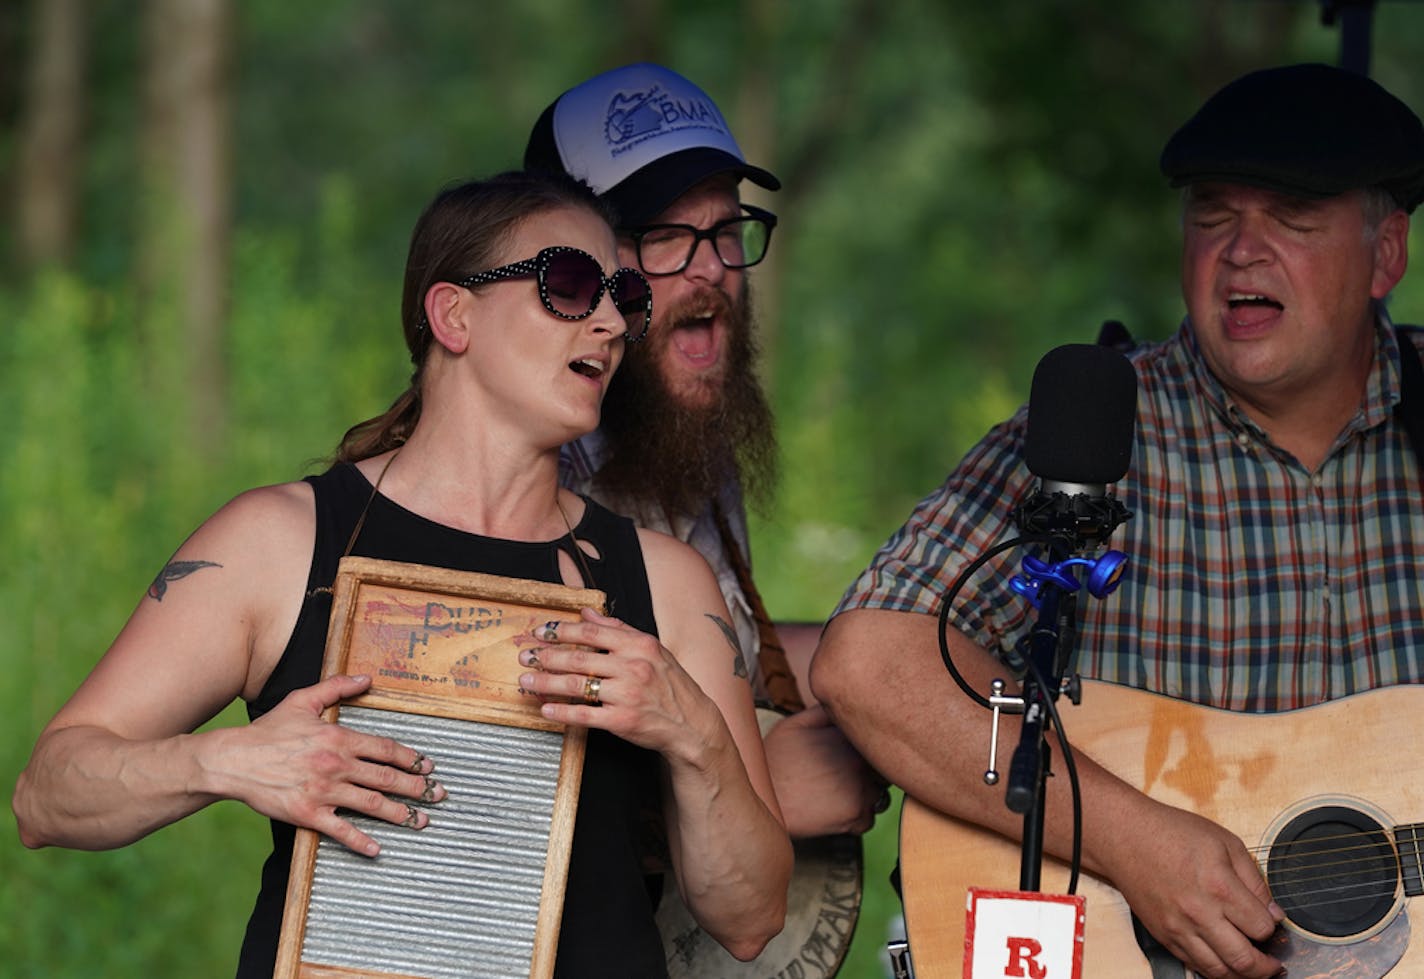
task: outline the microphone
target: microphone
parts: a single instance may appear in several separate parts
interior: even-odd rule
[[[1038,363],[1032,379],[1025,440],[1025,460],[1030,471],[1040,479],[1036,488],[1012,513],[1013,521],[1023,533],[1060,538],[1069,550],[1082,550],[1105,540],[1131,514],[1107,492],[1107,485],[1124,477],[1130,463],[1136,413],[1137,385],[1135,369],[1122,353],[1105,345],[1071,344],[1051,349]]]
[[[1115,589],[1127,558],[1112,550],[1097,560],[1069,557],[1102,544],[1117,526],[1132,516],[1106,489],[1124,476],[1130,462],[1136,412],[1137,385],[1135,369],[1121,352],[1101,345],[1073,344],[1051,349],[1038,363],[1032,381],[1025,438],[1025,462],[1039,481],[1031,493],[1010,515],[1025,536],[1048,541],[1049,561],[1026,556],[1023,574],[1009,584],[1040,611],[1038,622],[1017,651],[1032,668],[1023,685],[1025,711],[1020,743],[1011,761],[1005,802],[1012,811],[1025,814],[1025,855],[1041,850],[1043,755],[1041,749],[1048,700],[1055,698],[1073,657],[1075,639],[1075,594],[1080,584],[1070,571],[1080,565],[1090,567],[1089,592],[1099,599]],[[1037,888],[1038,870],[1035,860],[1026,859],[1022,881],[1025,890]]]

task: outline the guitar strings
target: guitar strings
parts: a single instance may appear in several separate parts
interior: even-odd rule
[[[1398,888],[1402,874],[1401,861],[1397,851],[1382,832],[1376,831],[1352,832],[1314,838],[1298,853],[1285,852],[1277,858],[1277,869],[1271,873],[1269,867],[1272,845],[1250,848],[1273,889],[1289,893],[1290,904],[1299,909],[1322,907],[1341,901],[1374,897],[1393,896]]]
[[[1299,910],[1322,907],[1341,901],[1373,896],[1395,895],[1402,877],[1402,860],[1396,848],[1381,831],[1343,833],[1310,839],[1309,848],[1297,853],[1285,853],[1277,858],[1277,867],[1272,873],[1269,866],[1273,845],[1248,847],[1273,889],[1289,892],[1291,905]],[[1417,858],[1413,863],[1424,871]]]
[[[1356,832],[1316,838],[1309,842],[1335,845],[1281,858],[1287,866],[1266,874],[1271,845],[1247,847],[1274,889],[1289,890],[1292,911],[1326,907],[1342,901],[1397,894],[1402,877],[1401,860],[1397,848],[1380,832]],[[1128,905],[1118,892],[1106,906],[1127,909]],[[1417,859],[1411,862],[1424,873],[1424,863]],[[1371,865],[1360,871],[1366,857]]]

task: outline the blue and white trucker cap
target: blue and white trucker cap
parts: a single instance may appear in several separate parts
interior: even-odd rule
[[[616,208],[621,228],[648,224],[682,194],[710,176],[729,172],[769,190],[779,190],[781,182],[767,170],[748,164],[713,99],[686,78],[660,65],[639,62],[605,72],[561,94],[541,115],[531,133],[524,156],[525,169],[562,172],[584,182]]]

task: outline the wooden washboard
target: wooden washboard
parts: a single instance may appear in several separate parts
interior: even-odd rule
[[[543,719],[537,698],[520,693],[518,651],[534,642],[530,630],[549,619],[576,620],[582,607],[604,610],[605,595],[595,590],[347,556],[339,564],[322,675],[367,673],[373,678],[369,691],[327,710],[325,718],[353,729],[393,738],[435,759],[437,777],[450,793],[444,802],[420,805],[431,818],[421,831],[343,812],[382,846],[378,858],[366,858],[309,829],[297,830],[275,976],[279,979],[345,979],[349,977],[548,977],[552,975],[587,732]]]

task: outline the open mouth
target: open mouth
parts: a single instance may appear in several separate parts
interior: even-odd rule
[[[1233,293],[1228,296],[1228,306],[1233,310],[1256,308],[1265,308],[1277,311],[1283,310],[1283,304],[1263,294],[1253,293]]]
[[[1243,291],[1230,293],[1226,296],[1230,322],[1236,330],[1253,331],[1265,329],[1275,322],[1284,309],[1283,304],[1267,294]]]
[[[706,364],[716,359],[715,312],[707,312],[686,317],[678,322],[672,333],[671,340],[679,352],[690,361],[696,364]]]
[[[584,376],[595,379],[600,378],[605,371],[603,363],[594,358],[581,358],[569,364],[570,369]]]

